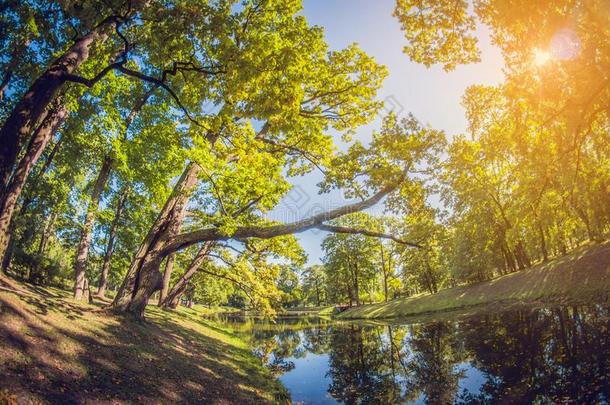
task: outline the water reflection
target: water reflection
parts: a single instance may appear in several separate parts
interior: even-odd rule
[[[418,403],[442,404],[517,403],[608,403],[609,394],[610,364],[609,307],[600,305],[585,307],[559,307],[505,312],[498,315],[487,315],[458,322],[438,322],[423,324],[389,325],[372,325],[316,319],[291,319],[272,324],[251,320],[225,320],[251,341],[256,353],[280,378],[291,392],[295,402],[316,404],[321,403],[371,404]],[[312,369],[324,371],[313,374]]]

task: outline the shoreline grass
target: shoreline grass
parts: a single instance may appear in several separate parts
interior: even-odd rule
[[[608,300],[610,292],[610,241],[599,244],[583,246],[566,255],[522,271],[499,277],[489,281],[468,286],[457,287],[443,290],[435,294],[395,299],[386,303],[371,304],[349,309],[337,315],[337,319],[385,319],[437,314],[441,312],[468,310],[472,313],[478,310],[484,311],[486,307],[508,307],[506,306],[542,302],[590,302],[594,300]]]
[[[53,288],[39,288],[21,284],[21,294],[0,291],[0,373],[0,402],[12,398],[21,403],[179,403],[242,404],[289,403],[289,395],[281,384],[252,353],[248,345],[233,332],[203,317],[198,310],[181,307],[175,311],[163,311],[151,305],[147,309],[147,321],[142,323],[119,316],[110,316],[97,307],[72,300],[66,291]]]
[[[327,305],[329,306],[305,307],[301,307],[289,308],[281,312],[277,315],[283,317],[306,316],[323,316],[328,317],[333,315],[336,311],[336,307],[333,305]]]

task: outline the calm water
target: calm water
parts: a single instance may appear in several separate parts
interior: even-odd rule
[[[250,341],[259,357],[272,369],[290,392],[294,403],[311,404],[393,404],[397,403],[430,404],[470,403],[541,404],[554,403],[607,404],[610,397],[610,334],[608,330],[610,309],[607,305],[582,307],[559,307],[514,311],[451,322],[436,322],[417,324],[376,325],[315,319],[283,319],[274,324],[242,318],[227,318],[223,320]]]

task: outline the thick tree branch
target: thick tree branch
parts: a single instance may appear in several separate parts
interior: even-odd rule
[[[63,74],[61,79],[80,84],[90,88],[92,87],[103,78],[112,70],[117,70],[128,76],[151,83],[157,87],[161,87],[168,93],[185,115],[189,121],[198,126],[203,128],[207,128],[192,116],[189,112],[173,89],[165,82],[168,75],[174,75],[179,71],[193,71],[209,75],[214,75],[226,72],[222,70],[214,70],[195,66],[192,62],[180,62],[174,61],[171,68],[162,72],[161,78],[157,78],[129,68],[125,67],[127,53],[130,46],[126,39],[117,29],[117,33],[124,42],[124,49],[121,53],[120,57],[120,61],[112,63],[105,67],[92,78],[87,78],[74,74]]]
[[[352,213],[358,212],[371,207],[380,201],[388,194],[396,189],[402,182],[405,178],[407,174],[403,174],[398,180],[389,184],[367,199],[356,203],[350,204],[325,212],[311,216],[305,219],[290,223],[284,224],[270,225],[248,226],[238,227],[233,234],[229,235],[223,234],[218,228],[211,228],[193,231],[181,234],[174,237],[169,240],[164,250],[164,254],[170,253],[200,242],[206,241],[255,238],[267,239],[280,236],[302,232],[319,226],[330,220]]]
[[[373,237],[388,239],[392,240],[400,244],[418,248],[424,248],[421,244],[404,240],[389,234],[362,229],[340,226],[322,224],[315,227],[321,230],[335,233],[358,234]]]
[[[120,64],[117,68],[118,70],[127,75],[156,85],[164,89],[174,100],[180,109],[182,110],[189,121],[198,126],[203,128],[207,128],[206,126],[202,125],[199,121],[192,117],[188,110],[182,103],[178,96],[171,87],[170,87],[165,83],[164,79],[158,79],[153,77],[131,69],[127,68]]]

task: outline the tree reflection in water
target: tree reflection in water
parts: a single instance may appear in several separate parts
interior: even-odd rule
[[[408,325],[370,325],[313,319],[281,321],[275,324],[251,322],[245,329],[241,323],[241,332],[250,339],[256,353],[277,374],[301,372],[296,363],[310,353],[327,355],[315,357],[326,362],[326,376],[320,376],[320,381],[297,381],[301,384],[327,384],[325,377],[331,381],[326,393],[336,400],[348,404],[389,404],[421,401],[432,404],[527,403],[608,403],[610,370],[608,358],[610,354],[609,309],[606,305],[584,307],[561,307],[514,311],[477,317],[458,322],[438,322]],[[292,398],[305,403],[317,403],[324,398]],[[482,380],[481,384],[468,383],[469,376]]]
[[[509,403],[608,403],[610,370],[609,366],[610,342],[608,330],[609,322],[609,307],[595,306],[590,308],[562,307],[532,311],[519,311],[506,313],[499,316],[489,316],[463,323],[461,328],[466,351],[474,354],[473,365],[484,373],[487,378],[479,393],[465,393],[461,402],[468,403],[498,402]]]

